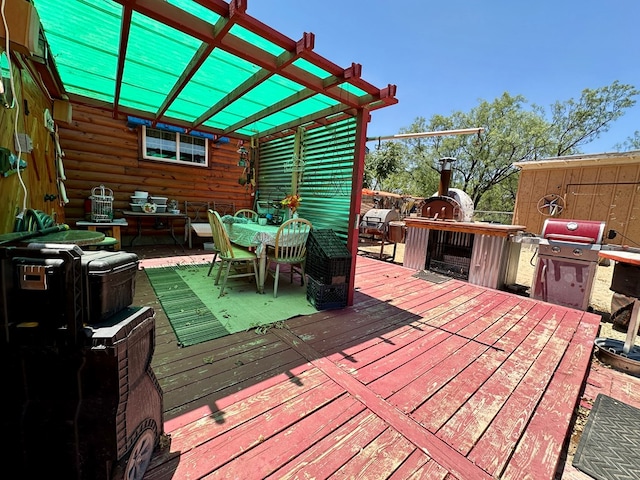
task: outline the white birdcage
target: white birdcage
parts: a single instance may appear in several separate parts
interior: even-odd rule
[[[91,212],[91,220],[94,222],[110,222],[113,218],[113,191],[101,184],[99,187],[93,187],[91,197],[90,195],[92,209]]]

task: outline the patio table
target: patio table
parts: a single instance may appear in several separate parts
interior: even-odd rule
[[[617,369],[636,375],[640,375],[640,347],[635,345],[638,330],[640,315],[640,289],[638,281],[640,277],[640,253],[628,251],[599,251],[599,256],[616,262],[613,273],[610,289],[634,300],[627,330],[626,340],[622,342],[616,339],[604,338],[596,338],[595,343],[598,348],[598,356],[604,362]]]
[[[275,240],[279,227],[276,225],[260,225],[256,223],[234,223],[232,224],[224,224],[231,242],[244,247],[256,247],[256,254],[259,259],[259,270],[258,289],[260,293],[264,293],[264,286],[266,279],[266,270],[267,246],[275,246]]]
[[[158,222],[164,218],[168,223],[169,232],[175,244],[180,246],[184,250],[183,244],[179,242],[175,235],[174,226],[174,221],[179,218],[185,222],[185,228],[187,228],[188,215],[184,214],[160,213],[132,212],[134,211],[123,211],[123,215],[126,217],[130,217],[135,219],[137,223],[137,234],[131,241],[130,246],[133,246],[136,241],[142,237],[142,222],[143,218],[154,218],[157,226],[161,225]]]
[[[611,290],[622,294],[633,299],[633,307],[630,319],[625,342],[622,350],[623,354],[628,355],[633,351],[638,330],[640,315],[640,289],[637,282],[640,277],[640,253],[625,251],[600,251],[598,256],[616,261],[617,262],[614,268],[614,275],[612,281]]]
[[[82,230],[66,230],[33,237],[23,241],[23,243],[35,244],[33,243],[44,244],[50,243],[59,244],[73,244],[82,247],[99,243],[106,237],[103,233],[94,231]]]

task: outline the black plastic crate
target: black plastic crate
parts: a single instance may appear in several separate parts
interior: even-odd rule
[[[307,275],[307,298],[317,310],[339,309],[347,306],[347,285],[346,283],[334,285],[326,285]]]
[[[344,283],[348,283],[351,266],[351,254],[341,239],[331,229],[321,230],[314,229],[310,232],[307,242],[307,257],[305,267],[305,271],[313,278],[323,284],[328,285],[339,285]]]

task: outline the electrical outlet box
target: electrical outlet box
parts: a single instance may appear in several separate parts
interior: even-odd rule
[[[12,91],[9,77],[1,76],[1,84],[2,88],[0,88],[0,107],[11,108],[13,107],[13,95]]]
[[[40,22],[38,14],[33,4],[24,0],[6,0],[4,11],[9,31],[10,48],[22,54],[30,56],[32,55],[44,58],[43,44],[39,41],[40,27]],[[7,37],[3,22],[0,22],[0,36],[3,46]]]
[[[15,139],[15,148],[16,150],[20,149],[22,153],[31,153],[33,149],[33,145],[32,140],[27,134],[23,133],[18,133]]]

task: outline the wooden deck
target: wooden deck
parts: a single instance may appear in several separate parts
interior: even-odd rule
[[[156,450],[145,479],[198,478],[271,479],[297,478],[438,479],[528,478],[553,479],[560,463],[592,357],[593,342],[599,330],[600,316],[454,280],[438,284],[412,277],[415,271],[393,264],[358,256],[354,306],[288,320],[284,329],[271,328],[267,333],[244,332],[181,349],[162,311],[156,313],[156,348],[152,366],[164,391],[165,431],[171,446]],[[144,273],[136,285],[136,304],[156,305]]]

